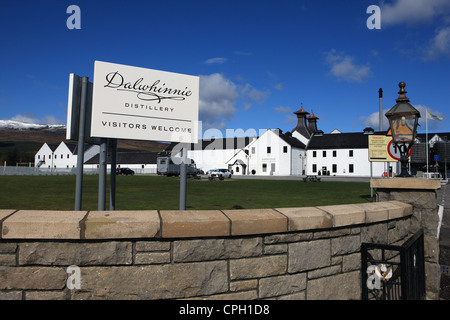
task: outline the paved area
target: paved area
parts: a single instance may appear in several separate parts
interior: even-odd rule
[[[440,231],[440,254],[439,261],[442,267],[450,267],[450,185],[447,184],[442,186],[440,190],[438,190],[437,195],[438,204],[444,206],[444,210],[441,228]],[[450,273],[446,272],[441,272],[441,284],[440,297],[441,299],[450,300]]]

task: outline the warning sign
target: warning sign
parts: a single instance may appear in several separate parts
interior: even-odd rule
[[[392,136],[378,135],[369,135],[368,137],[369,141],[368,142],[369,150],[368,155],[369,153],[369,161],[376,162],[394,162],[400,160],[397,158],[395,158],[390,154],[389,149],[390,144],[392,144]]]

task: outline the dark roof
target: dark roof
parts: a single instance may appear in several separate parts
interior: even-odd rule
[[[437,135],[442,138],[446,137],[449,142],[450,140],[450,134],[449,132],[445,133],[430,133],[429,131],[428,136],[428,140],[432,139],[435,135]],[[418,141],[425,143],[426,138],[426,134],[424,133],[416,134],[416,138],[420,140]]]
[[[158,156],[158,152],[125,152],[123,153],[117,153],[116,163],[119,165],[124,164],[157,164],[156,160]],[[99,154],[90,159],[85,164],[99,164]],[[109,164],[111,163],[110,154],[107,158],[107,163]]]
[[[47,143],[48,147],[53,151],[57,150],[55,149],[60,145],[58,144]]]
[[[293,135],[289,132],[283,133],[279,132],[279,137],[284,141],[290,145],[291,147],[295,147],[303,149],[306,149],[306,145],[296,138],[292,136]]]
[[[314,135],[311,139],[307,147],[308,150],[323,149],[333,149],[368,148],[368,134],[361,132],[354,133],[342,133],[328,134]],[[385,132],[379,132],[373,134],[385,134]]]

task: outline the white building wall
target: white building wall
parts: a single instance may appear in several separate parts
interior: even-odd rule
[[[359,176],[370,177],[371,173],[370,162],[368,159],[368,149],[339,149],[307,150],[307,166],[306,175],[318,175],[319,173],[324,176],[324,169],[329,172],[330,176]],[[384,162],[372,162],[372,177],[381,177],[388,167]],[[398,172],[396,163],[389,163],[394,173]]]
[[[77,155],[74,155],[64,142],[61,142],[57,148],[55,149],[54,154],[53,168],[75,168],[77,163]]]
[[[249,164],[249,170],[251,175],[253,170],[255,171],[255,175],[275,175],[282,176],[291,174],[291,146],[283,140],[275,133],[271,130],[267,130],[264,134],[260,136],[257,140],[250,144],[248,148],[250,157]]]
[[[302,175],[304,170],[306,169],[306,151],[302,149],[292,147],[291,150],[291,175]]]
[[[53,152],[46,142],[42,146],[35,155],[35,165],[36,167],[45,168],[52,168],[53,166]]]

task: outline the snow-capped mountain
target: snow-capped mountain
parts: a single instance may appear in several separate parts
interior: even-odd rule
[[[37,124],[29,123],[13,120],[0,120],[0,129],[10,129],[19,130],[40,129],[63,129],[67,126],[63,125],[57,125]]]

